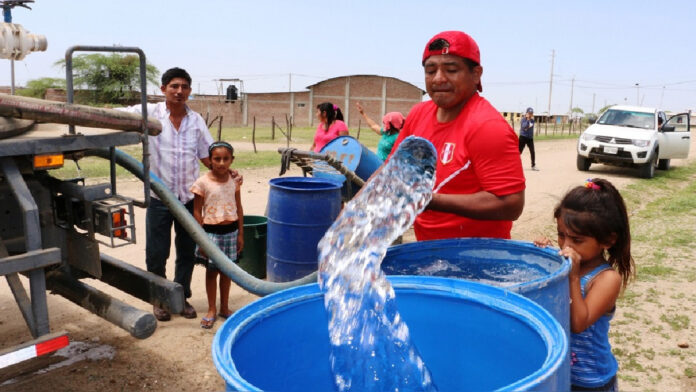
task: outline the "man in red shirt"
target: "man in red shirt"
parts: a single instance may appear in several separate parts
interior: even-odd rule
[[[425,211],[416,218],[414,228],[417,240],[469,237],[509,238],[513,220],[517,219],[523,211],[525,182],[518,147],[518,139],[513,129],[490,103],[477,93],[482,90],[481,81],[482,70],[479,49],[475,41],[467,34],[457,31],[446,31],[436,35],[427,43],[423,55],[426,89],[432,100],[418,104],[408,114],[405,125],[393,147],[394,152],[404,138],[413,135],[425,138],[432,142],[438,153],[435,188],[432,199]]]

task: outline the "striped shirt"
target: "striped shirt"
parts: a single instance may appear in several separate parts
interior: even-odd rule
[[[571,384],[588,388],[601,387],[608,383],[618,371],[618,364],[611,351],[608,334],[611,320],[615,310],[601,316],[597,321],[582,332],[570,334],[571,352],[573,356],[571,370]],[[609,264],[602,264],[581,278],[581,286],[582,296],[585,297],[587,284],[602,271],[612,268]]]
[[[193,199],[194,195],[190,191],[191,186],[199,176],[199,160],[208,157],[208,146],[214,142],[206,124],[201,115],[186,107],[187,112],[181,123],[178,132],[169,118],[170,112],[164,101],[156,104],[148,104],[148,118],[156,118],[162,123],[162,134],[149,137],[150,165],[150,171],[160,179],[179,199],[184,204]],[[141,114],[141,104],[121,109],[119,110]],[[157,197],[153,192],[152,196]]]

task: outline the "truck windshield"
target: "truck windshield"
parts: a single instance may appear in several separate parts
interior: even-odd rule
[[[634,128],[649,129],[656,129],[655,121],[655,117],[654,113],[637,112],[633,111],[610,109],[603,114],[598,121],[599,124],[608,125],[616,125]]]

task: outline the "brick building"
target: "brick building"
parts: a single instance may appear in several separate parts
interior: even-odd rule
[[[356,102],[361,102],[369,116],[379,123],[385,112],[398,111],[406,115],[415,104],[420,103],[425,92],[416,86],[395,78],[376,75],[351,75],[331,78],[309,86],[305,91],[264,93],[241,93],[237,100],[227,102],[224,95],[195,95],[187,102],[190,108],[211,120],[218,116],[223,116],[223,126],[251,126],[255,120],[257,126],[270,126],[273,119],[284,128],[287,119],[292,119],[293,125],[301,127],[316,126],[315,110],[318,104],[328,101],[340,107],[344,115],[344,120],[350,128],[367,127],[355,107]],[[66,91],[61,89],[47,89],[45,99],[66,102]],[[164,100],[162,96],[148,95],[148,102],[158,102]],[[81,95],[88,94],[88,91],[76,91],[75,95],[79,103]],[[137,99],[127,104],[137,104]]]
[[[356,102],[361,102],[369,116],[378,122],[386,112],[399,111],[406,115],[414,105],[420,102],[425,92],[416,86],[392,77],[373,75],[352,75],[328,79],[307,87],[307,91],[266,93],[243,93],[235,102],[225,102],[225,97],[216,95],[198,95],[189,100],[189,106],[204,116],[208,113],[211,118],[222,114],[224,126],[251,126],[255,118],[256,125],[269,126],[273,118],[284,127],[287,118],[292,118],[294,126],[306,127],[316,125],[315,111],[318,104],[328,101],[340,106],[349,127],[357,128],[361,117],[355,108]]]

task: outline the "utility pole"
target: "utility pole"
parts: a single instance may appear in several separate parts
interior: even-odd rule
[[[292,92],[292,73],[289,73],[289,114],[290,118],[289,121],[292,122],[294,118],[294,104],[295,106],[294,99],[294,95]]]
[[[635,83],[636,88],[637,90],[637,94],[636,105],[640,105],[639,92],[639,83]]]
[[[553,75],[553,71],[555,54],[555,50],[552,50],[551,67],[550,76],[549,89],[548,108],[548,112],[549,118],[551,115],[551,101],[552,93]]]
[[[574,84],[574,75],[571,81],[571,86],[570,103],[569,112],[569,116],[572,116],[573,108],[573,102]]]
[[[665,86],[662,87],[662,88],[660,100],[659,108],[662,108],[664,94],[665,88]]]
[[[596,93],[593,93],[592,113],[595,113],[595,103]]]

